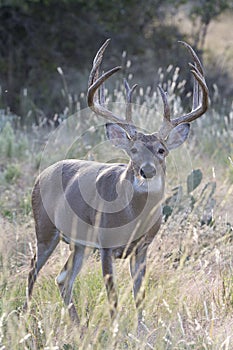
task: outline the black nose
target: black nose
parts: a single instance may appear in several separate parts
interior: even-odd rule
[[[156,169],[153,165],[149,164],[145,164],[147,165],[142,166],[140,170],[140,174],[143,178],[148,179],[154,177],[156,174]]]

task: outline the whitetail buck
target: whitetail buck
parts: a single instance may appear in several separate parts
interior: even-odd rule
[[[99,50],[95,57],[89,79],[87,98],[90,109],[98,115],[105,117],[110,122],[106,124],[107,137],[115,146],[125,150],[129,157],[129,164],[108,164],[82,160],[62,160],[45,169],[39,176],[35,184],[32,194],[32,205],[35,223],[37,242],[37,249],[28,278],[26,309],[38,274],[61,239],[70,244],[70,255],[62,270],[56,280],[65,305],[69,307],[69,312],[72,319],[78,321],[78,317],[72,298],[72,290],[75,279],[81,268],[85,253],[85,247],[90,246],[100,248],[103,275],[110,304],[110,315],[114,318],[117,306],[117,295],[114,283],[113,268],[113,259],[130,257],[130,270],[133,281],[133,291],[138,313],[139,322],[142,316],[142,303],[144,296],[142,283],[146,270],[146,258],[148,247],[159,230],[162,219],[161,201],[164,193],[165,175],[165,160],[170,150],[178,147],[186,140],[190,127],[189,123],[198,118],[205,113],[208,107],[208,90],[205,80],[202,66],[195,52],[187,43],[183,43],[191,54],[194,62],[191,66],[191,71],[194,77],[193,102],[192,111],[187,114],[171,119],[166,93],[159,87],[164,106],[164,114],[162,126],[159,131],[151,134],[143,133],[133,125],[131,105],[132,94],[136,86],[131,87],[125,82],[127,97],[126,119],[122,118],[107,109],[104,102],[103,83],[122,67],[116,67],[99,76],[99,70],[103,55],[109,41],[108,39]]]

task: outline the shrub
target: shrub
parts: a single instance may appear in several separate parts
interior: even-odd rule
[[[9,164],[4,172],[4,177],[7,183],[12,183],[14,182],[20,177],[21,173],[21,172],[18,165],[12,164],[10,166]]]
[[[28,155],[29,150],[28,135],[25,133],[19,130],[15,130],[12,126],[12,125],[8,120],[4,126],[1,133],[0,134],[0,153],[1,157],[6,158],[21,158],[26,155]]]

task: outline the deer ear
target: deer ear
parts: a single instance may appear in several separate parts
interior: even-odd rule
[[[190,128],[190,124],[186,123],[185,124],[181,124],[172,129],[166,141],[166,145],[168,149],[169,151],[178,147],[187,139],[189,132]]]
[[[120,125],[113,123],[107,123],[106,126],[106,133],[107,137],[112,143],[116,147],[124,149],[127,148],[131,139],[129,135]]]

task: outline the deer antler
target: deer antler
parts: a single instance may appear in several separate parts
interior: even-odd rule
[[[107,109],[104,105],[104,98],[103,85],[106,80],[111,76],[123,67],[119,66],[113,68],[99,76],[99,71],[101,63],[102,63],[103,55],[111,39],[107,39],[101,47],[97,53],[93,61],[93,66],[89,77],[88,86],[87,99],[88,105],[91,109],[94,112],[98,115],[100,115],[109,120],[116,123],[121,125],[127,132],[132,138],[135,128],[133,127],[132,118],[131,104],[132,100],[132,94],[135,89],[137,85],[134,85],[131,89],[125,80],[125,84],[127,96],[127,101],[126,118],[124,119],[116,115],[112,112]],[[99,87],[102,90],[98,91]]]
[[[170,117],[170,110],[169,108],[166,94],[160,86],[159,89],[163,102],[164,106],[164,115],[162,127],[160,129],[159,133],[162,138],[166,138],[171,130],[178,125],[184,123],[188,123],[193,121],[201,116],[205,113],[208,108],[208,98],[209,94],[207,85],[206,84],[202,65],[197,55],[190,45],[182,41],[179,41],[188,49],[192,56],[195,64],[188,63],[192,69],[190,70],[194,77],[193,96],[193,103],[191,112],[179,117],[172,119]]]
[[[132,123],[132,95],[135,90],[136,89],[138,85],[136,84],[131,87],[133,88],[130,88],[130,87],[126,79],[125,78],[124,83],[126,91],[127,101],[126,116],[126,120],[128,123]]]

